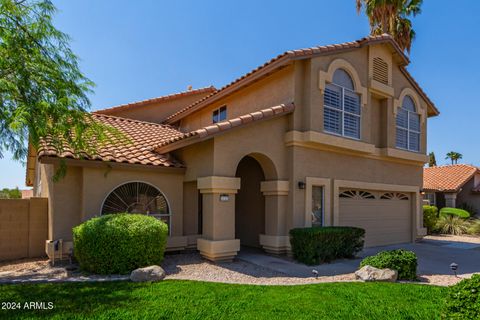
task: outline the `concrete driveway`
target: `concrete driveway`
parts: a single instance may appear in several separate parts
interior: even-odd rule
[[[356,259],[346,259],[338,260],[332,263],[315,266],[307,266],[293,261],[289,259],[270,256],[254,250],[244,250],[240,251],[238,258],[245,261],[295,277],[311,277],[313,269],[317,270],[320,276],[331,276],[351,273],[357,270],[361,261],[364,257],[376,254],[377,252],[385,250],[402,249],[410,250],[416,253],[418,258],[418,275],[453,275],[449,265],[454,262],[460,266],[457,271],[458,275],[476,273],[480,273],[480,244],[476,244],[461,242],[454,242],[446,240],[423,240],[416,243],[410,243],[380,247],[368,248],[361,252]]]

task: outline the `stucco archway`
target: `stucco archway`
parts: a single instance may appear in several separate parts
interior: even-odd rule
[[[261,182],[265,180],[266,173],[257,158],[260,156],[249,155],[242,158],[237,166],[236,177],[240,178],[240,188],[235,198],[235,238],[240,240],[241,246],[260,247],[259,236],[265,232],[265,198],[261,191]],[[273,173],[274,167],[267,168],[269,175]]]

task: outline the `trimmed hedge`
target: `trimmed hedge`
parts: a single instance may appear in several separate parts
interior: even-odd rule
[[[480,275],[476,274],[471,277],[471,279],[465,279],[454,286],[450,287],[449,290],[446,301],[443,318],[446,319],[480,319]]]
[[[296,228],[290,230],[290,240],[294,258],[299,261],[308,265],[312,265],[330,261],[341,258],[351,258],[363,248],[365,231],[364,229],[353,227],[312,227],[310,228]]]
[[[470,217],[470,213],[468,211],[461,209],[457,208],[445,207],[440,210],[440,216],[445,216],[449,215],[452,216],[456,216],[460,218],[467,219]]]
[[[429,234],[433,232],[437,223],[438,219],[438,208],[435,206],[424,205],[423,208],[423,217],[424,227],[427,228],[427,231]]]
[[[137,268],[161,263],[164,256],[168,232],[168,226],[163,222],[153,217],[137,214],[121,213],[123,214],[112,214],[90,219],[73,229],[74,254],[79,263],[82,270],[99,274],[126,274]]]
[[[393,270],[397,270],[399,280],[416,280],[417,276],[416,274],[417,266],[417,257],[414,252],[401,249],[396,249],[398,250],[384,251],[380,252],[376,255],[367,257],[361,261],[360,268],[369,265],[373,267],[381,269],[388,268]]]

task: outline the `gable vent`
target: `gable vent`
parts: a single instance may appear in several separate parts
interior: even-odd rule
[[[386,85],[388,85],[388,64],[382,59],[378,57],[374,57],[376,58],[373,58],[373,79]]]

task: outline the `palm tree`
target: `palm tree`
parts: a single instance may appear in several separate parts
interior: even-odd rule
[[[459,159],[462,159],[463,157],[463,155],[457,152],[452,151],[448,153],[447,154],[445,159],[450,159],[452,164],[457,164]]]
[[[369,19],[371,32],[371,35],[378,35],[386,33],[390,34],[398,44],[402,50],[406,50],[409,54],[410,52],[412,42],[415,37],[415,32],[412,28],[412,24],[409,18],[411,16],[415,16],[421,12],[421,5],[424,0],[356,0],[357,11],[359,14],[364,6],[365,12]]]

